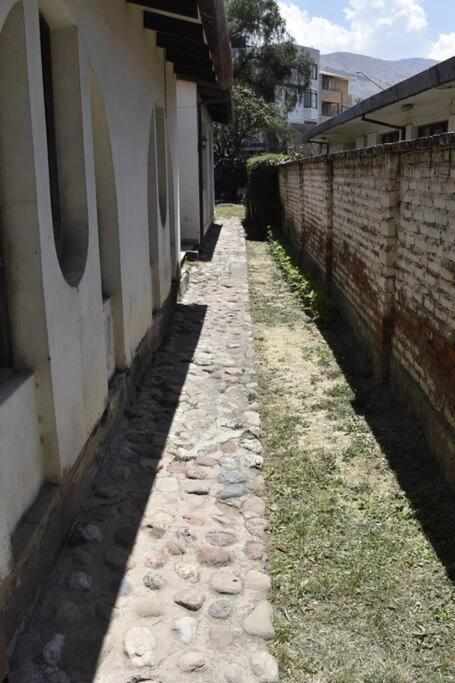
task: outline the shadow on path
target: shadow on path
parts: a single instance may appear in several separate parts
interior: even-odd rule
[[[28,630],[19,642],[13,657],[10,683],[47,683],[51,681],[78,683],[91,683],[94,679],[98,664],[109,644],[105,639],[111,620],[116,618],[118,597],[133,593],[133,586],[124,578],[138,531],[144,522],[144,514],[190,364],[202,330],[207,306],[178,304],[176,308],[167,341],[155,354],[144,374],[118,428],[110,439],[105,457],[89,494],[82,503],[78,518],[42,601]],[[57,633],[65,638],[61,662],[55,653],[59,650]],[[54,643],[44,658],[43,646],[50,641]],[[71,672],[71,678],[65,678],[64,670]],[[51,666],[53,660],[59,666]],[[122,683],[130,683],[126,677]]]

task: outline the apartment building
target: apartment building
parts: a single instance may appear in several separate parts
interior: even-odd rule
[[[320,88],[320,118],[318,123],[321,123],[344,111],[352,106],[352,98],[349,94],[349,77],[344,76],[321,69],[319,78]]]

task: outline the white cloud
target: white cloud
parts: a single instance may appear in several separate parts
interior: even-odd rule
[[[288,29],[298,43],[319,49],[323,52],[346,51],[367,53],[372,55],[385,56],[384,52],[398,50],[400,45],[410,40],[411,34],[422,33],[427,27],[427,18],[423,7],[418,0],[349,0],[344,12],[346,19],[347,27],[320,16],[311,16],[307,10],[301,8],[290,0],[283,0],[279,3],[281,12],[286,20]],[[408,33],[409,38],[403,38]]]
[[[451,57],[455,56],[455,32],[444,34],[440,34],[437,40],[431,45],[428,57],[440,61],[447,59]]]

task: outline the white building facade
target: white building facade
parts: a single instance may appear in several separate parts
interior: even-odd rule
[[[310,55],[312,62],[310,72],[310,78],[308,86],[300,103],[289,113],[288,118],[290,124],[318,124],[320,120],[320,93],[321,89],[320,68],[320,50],[298,46],[300,52],[304,51]]]
[[[197,226],[207,228],[213,215],[212,121],[229,117],[229,43],[217,38],[220,27],[206,18],[223,16],[218,0],[191,0],[183,5],[179,0],[140,2],[115,0],[0,0],[0,591],[0,640],[10,641],[36,596],[36,576],[43,578],[71,521],[94,463],[96,450],[125,404],[137,370],[160,341],[176,291],[180,265],[180,227],[183,214],[184,235],[190,234],[186,216],[196,215]],[[182,115],[178,108],[177,76],[196,102],[203,126],[191,119],[181,133]],[[201,204],[194,208],[188,198],[201,195]],[[192,165],[190,178],[185,167],[190,156]],[[4,674],[0,644],[0,681]],[[186,158],[181,145],[192,149]]]

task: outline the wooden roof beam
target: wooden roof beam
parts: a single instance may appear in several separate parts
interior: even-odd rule
[[[201,25],[197,23],[183,20],[152,12],[144,12],[144,27],[148,29],[187,40],[196,42],[200,44],[204,42],[203,30]]]
[[[157,10],[169,13],[196,19],[198,18],[198,11],[197,0],[127,0],[127,2],[152,10]]]

